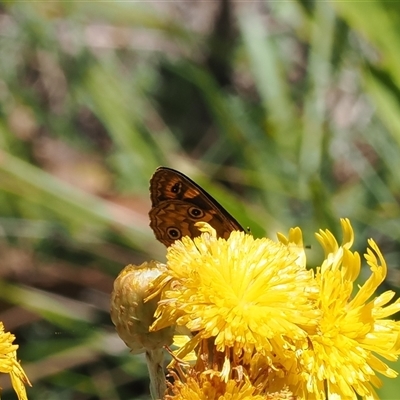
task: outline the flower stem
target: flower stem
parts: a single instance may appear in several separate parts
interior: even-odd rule
[[[154,350],[146,350],[146,358],[150,379],[150,389],[151,395],[153,400],[163,399],[166,389],[166,381],[165,374],[163,368],[163,357],[164,359],[163,349],[158,348]]]

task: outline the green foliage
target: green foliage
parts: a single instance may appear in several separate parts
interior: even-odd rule
[[[379,241],[391,270],[385,286],[398,291],[397,271],[400,248],[400,52],[400,5],[396,2],[371,1],[367,2],[257,2],[247,6],[225,0],[213,2],[160,3],[148,2],[2,2],[0,16],[0,222],[1,239],[0,318],[15,335],[20,346],[18,355],[35,388],[28,390],[31,399],[148,399],[148,386],[143,358],[130,355],[115,333],[109,317],[109,298],[113,280],[124,265],[154,258],[162,261],[166,250],[156,243],[148,224],[149,199],[147,182],[158,164],[180,169],[214,195],[245,226],[249,226],[255,236],[274,236],[277,231],[287,232],[290,227],[301,226],[310,249],[311,266],[318,265],[319,251],[313,233],[322,227],[338,233],[340,217],[349,217],[355,227],[357,248],[363,253],[369,236]],[[379,394],[386,399],[397,397],[399,380],[387,381]],[[4,380],[2,400],[16,398]]]

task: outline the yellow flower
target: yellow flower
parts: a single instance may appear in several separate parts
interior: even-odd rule
[[[373,293],[386,277],[387,269],[385,261],[375,242],[371,239],[365,257],[372,274],[365,284],[359,288],[357,294],[352,298],[354,282],[360,272],[361,262],[359,254],[350,250],[353,240],[353,232],[349,220],[345,219],[341,221],[344,234],[344,241],[340,247],[330,231],[320,231],[317,237],[324,249],[326,259],[317,270],[316,279],[320,292],[317,305],[321,312],[321,318],[316,332],[309,335],[310,345],[308,349],[303,349],[300,359],[304,381],[302,396],[307,397],[309,393],[313,393],[316,399],[334,398],[357,399],[356,393],[363,398],[377,398],[373,386],[378,387],[382,383],[375,373],[375,371],[392,378],[397,374],[373,354],[377,354],[389,360],[396,360],[400,351],[400,323],[386,318],[400,310],[400,299],[388,306],[384,306],[394,297],[394,292],[389,291],[369,300]]]
[[[259,394],[259,390],[250,383],[247,379],[243,379],[239,382],[238,380],[231,380],[224,382],[218,374],[213,374],[205,372],[201,374],[188,377],[184,383],[176,379],[171,388],[173,394],[165,396],[165,400],[290,400],[294,399],[292,393],[285,389],[279,392],[263,395]]]
[[[306,269],[306,258],[300,228],[291,229],[288,238],[278,234],[279,243],[266,239],[256,239],[242,232],[233,232],[228,239],[217,238],[214,230],[207,224],[200,224],[202,235],[193,239],[185,237],[168,248],[166,269],[150,284],[147,300],[159,298],[151,331],[157,331],[175,325],[188,328],[193,335],[179,349],[174,358],[178,373],[167,400],[225,399],[285,399],[289,396],[298,399],[355,399],[359,396],[366,399],[377,398],[374,388],[381,385],[377,373],[390,377],[396,377],[396,372],[389,368],[378,356],[394,362],[400,353],[400,323],[388,318],[400,310],[400,299],[389,304],[395,294],[390,291],[373,297],[376,290],[386,277],[387,269],[385,261],[375,242],[371,239],[365,257],[372,276],[354,293],[354,284],[361,271],[361,256],[350,249],[355,237],[349,220],[341,220],[344,239],[340,246],[330,231],[319,231],[317,237],[325,251],[324,260],[315,272]],[[193,351],[196,359],[189,365],[178,361]]]
[[[286,358],[285,352],[289,351],[292,341],[307,337],[305,327],[315,324],[319,313],[314,308],[313,299],[317,293],[312,271],[306,271],[301,250],[290,242],[286,244],[268,239],[256,239],[252,236],[241,232],[233,232],[228,239],[217,238],[214,230],[208,224],[199,224],[204,233],[193,240],[186,236],[170,247],[167,254],[167,269],[153,284],[156,293],[161,293],[161,298],[156,314],[157,319],[152,329],[159,329],[174,324],[185,326],[197,335],[177,354],[182,357],[204,339],[212,338],[217,352],[228,352],[231,348],[235,356],[251,357],[254,351],[264,353],[277,353]],[[225,364],[227,378],[229,374],[229,365]]]
[[[26,392],[24,384],[31,385],[27,377],[20,364],[16,358],[16,350],[18,349],[18,345],[13,344],[14,339],[15,341],[15,336],[10,333],[4,331],[4,326],[2,322],[0,322],[0,372],[10,374],[12,385],[14,389],[18,396],[18,400],[26,400],[27,398]]]

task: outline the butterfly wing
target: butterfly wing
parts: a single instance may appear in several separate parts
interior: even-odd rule
[[[150,180],[150,188],[152,207],[149,214],[150,218],[150,226],[153,230],[157,239],[167,246],[171,245],[174,241],[186,235],[192,237],[198,236],[201,233],[194,224],[200,221],[209,223],[216,231],[218,236],[227,238],[233,230],[243,231],[244,230],[238,222],[211,196],[192,180],[183,174],[175,170],[165,167],[159,167]]]

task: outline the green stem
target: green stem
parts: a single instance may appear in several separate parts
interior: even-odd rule
[[[163,399],[166,389],[166,380],[163,368],[163,348],[159,349],[151,350],[146,351],[146,359],[149,372],[150,380],[150,389],[151,395],[153,400]]]

